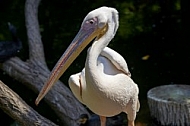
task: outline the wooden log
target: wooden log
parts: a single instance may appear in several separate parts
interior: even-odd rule
[[[166,125],[179,126],[190,126],[190,85],[164,85],[162,86],[156,87],[149,90],[147,94],[148,102],[149,107],[151,116],[152,118],[157,120],[160,124],[166,126]]]
[[[11,77],[17,80],[33,91],[37,93],[40,91],[43,85],[47,79],[50,73],[50,72],[46,64],[44,51],[43,44],[41,38],[40,30],[38,19],[38,7],[40,3],[41,0],[26,0],[25,5],[25,22],[28,40],[29,50],[29,57],[30,58],[25,61],[22,60],[18,57],[13,57],[6,61],[2,64],[0,64],[0,69],[2,69],[7,74]],[[46,96],[44,99],[49,106],[55,113],[59,119],[59,125],[78,126],[78,124],[77,120],[80,116],[82,114],[89,114],[85,107],[75,98],[73,94],[66,85],[65,86],[62,82],[58,81],[57,83],[52,89]]]
[[[13,91],[0,80],[0,107],[2,110],[16,121],[17,121],[19,125],[24,126],[58,126],[49,120],[45,118],[39,114],[32,108],[29,106]],[[3,118],[0,119],[3,121]]]

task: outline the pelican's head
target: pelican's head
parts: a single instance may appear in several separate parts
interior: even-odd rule
[[[107,32],[108,26],[110,30],[111,29],[113,35],[115,35],[116,32],[118,28],[118,11],[116,9],[108,7],[101,7],[99,8],[94,10],[88,13],[86,17],[84,19],[81,26],[81,29],[87,29],[85,28],[89,29],[91,29],[89,28],[94,29],[95,33],[95,37],[98,37],[99,38]],[[94,38],[93,36],[92,38]]]
[[[78,33],[69,46],[57,63],[53,69],[47,81],[43,87],[40,93],[37,98],[35,103],[38,104],[40,101],[46,94],[54,84],[60,77],[70,65],[82,51],[92,40],[96,38],[96,40],[99,39],[107,33],[109,33],[109,38],[113,38],[118,28],[118,13],[116,9],[108,7],[101,7],[99,8],[94,10],[88,13],[86,17],[85,17],[83,21],[80,29]]]

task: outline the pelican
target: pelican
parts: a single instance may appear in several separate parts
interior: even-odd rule
[[[134,122],[136,117],[136,113],[139,109],[140,105],[138,98],[139,89],[136,83],[131,79],[127,64],[123,57],[119,54],[113,50],[107,47],[107,46],[114,36],[115,35],[119,25],[119,21],[118,12],[116,9],[109,7],[101,7],[90,12],[86,16],[83,21],[80,29],[78,33],[62,56],[57,63],[53,69],[47,81],[40,92],[35,102],[36,106],[40,101],[75,59],[86,46],[93,40],[92,46],[88,50],[87,56],[85,64],[85,68],[79,73],[70,76],[69,81],[69,85],[72,91],[75,96],[80,102],[84,104],[92,111],[100,116],[101,126],[106,126],[106,117],[110,117],[118,114],[124,111],[128,116],[128,126],[134,126]]]

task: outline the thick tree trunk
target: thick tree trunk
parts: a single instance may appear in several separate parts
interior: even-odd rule
[[[150,110],[151,116],[158,121],[162,125],[166,125],[185,126],[189,126],[190,124],[190,86],[188,85],[166,85],[162,86],[156,87],[148,91],[147,98],[148,96],[148,102]]]
[[[29,106],[15,93],[1,81],[0,82],[0,107],[3,111],[9,115],[14,119],[21,125],[28,126],[30,123],[30,126],[38,126],[47,125],[56,126],[56,125],[47,119],[38,114],[38,113]]]
[[[26,25],[28,38],[29,48],[29,59],[25,62],[20,59],[21,58],[15,57],[14,57],[7,61],[2,64],[1,69],[3,70],[9,75],[19,81],[27,87],[34,91],[34,92],[38,94],[50,73],[45,61],[43,46],[41,39],[41,36],[39,30],[38,17],[37,19],[38,10],[38,6],[40,2],[40,0],[26,0],[25,9]],[[53,109],[62,122],[69,126],[76,126],[78,125],[76,120],[78,119],[81,114],[89,114],[87,110],[78,102],[71,92],[64,84],[59,81],[58,81],[56,85],[52,88],[50,92],[46,95],[45,100],[49,106]],[[11,117],[11,115],[13,113],[9,113]],[[31,125],[33,124],[29,124],[27,125]]]

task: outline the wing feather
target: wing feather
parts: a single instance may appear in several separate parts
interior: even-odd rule
[[[131,74],[128,68],[127,64],[125,60],[120,54],[108,47],[105,47],[101,53],[101,55],[109,59],[114,65],[118,70],[120,70],[126,74],[131,77]]]

